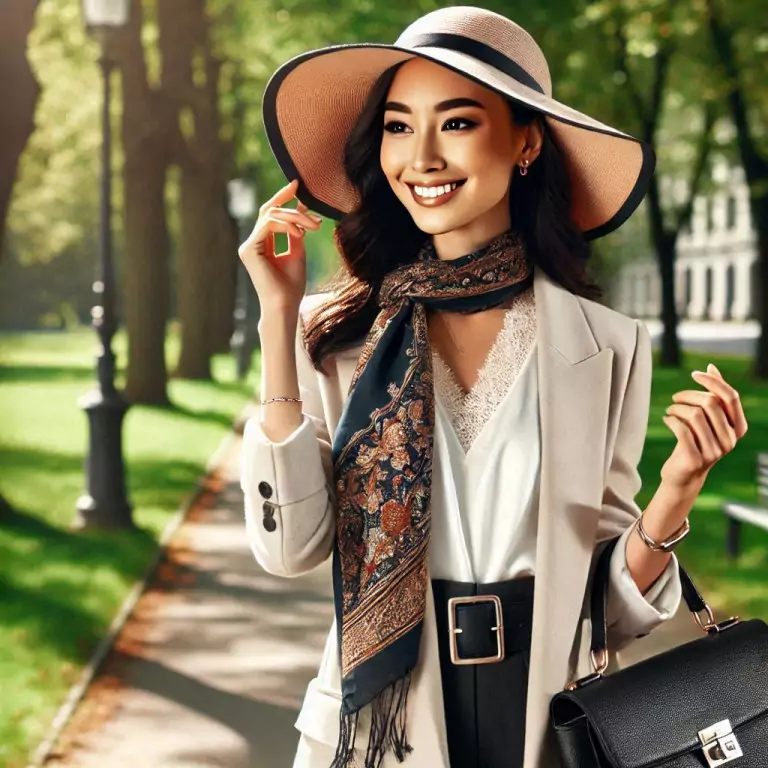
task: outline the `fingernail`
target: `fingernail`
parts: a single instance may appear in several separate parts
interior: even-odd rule
[[[316,214],[309,214],[311,218],[319,222],[322,222],[322,218],[320,215]]]

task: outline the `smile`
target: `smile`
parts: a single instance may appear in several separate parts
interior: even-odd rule
[[[465,183],[466,179],[456,182],[452,182],[444,185],[424,187],[417,185],[408,184],[414,199],[421,205],[431,207],[442,204],[452,198],[457,194],[459,188]]]

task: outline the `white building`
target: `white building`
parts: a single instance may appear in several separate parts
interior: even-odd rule
[[[758,298],[756,234],[751,224],[748,189],[742,167],[730,167],[723,161],[716,161],[712,177],[717,187],[713,193],[695,198],[690,228],[681,231],[678,239],[675,271],[677,309],[680,319],[721,321],[726,320],[743,321],[755,318]],[[631,316],[643,318],[659,318],[661,310],[661,286],[655,254],[648,258],[634,261],[623,267],[617,279],[617,309]],[[669,181],[662,187],[666,194],[682,194],[684,189]]]

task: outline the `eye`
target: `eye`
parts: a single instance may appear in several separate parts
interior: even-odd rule
[[[451,118],[444,123],[443,127],[454,125],[465,126],[447,130],[469,130],[476,126],[477,122],[464,118]],[[404,123],[400,121],[390,121],[384,124],[384,130],[391,133],[404,133],[409,130],[408,126]]]
[[[474,121],[462,118],[453,118],[449,120],[443,125],[447,126],[451,124],[456,124],[458,123],[463,124],[468,127],[460,130],[468,130],[472,128],[478,124]]]
[[[396,127],[408,128],[405,124],[399,121],[390,121],[384,124],[384,130],[391,133],[401,133],[405,131],[400,130],[396,130]]]

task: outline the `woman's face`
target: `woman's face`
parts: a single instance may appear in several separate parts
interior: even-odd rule
[[[452,71],[424,59],[414,58],[402,65],[395,75],[386,98],[380,160],[382,169],[392,189],[422,231],[432,235],[436,251],[441,258],[456,258],[480,247],[509,227],[509,188],[514,169],[524,156],[531,160],[527,145],[530,127],[515,125],[506,102],[501,96]]]

